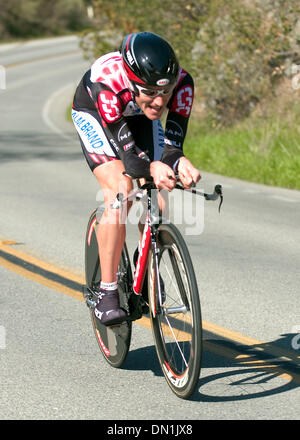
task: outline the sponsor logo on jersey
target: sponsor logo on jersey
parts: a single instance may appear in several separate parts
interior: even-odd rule
[[[183,131],[181,126],[176,122],[172,120],[168,120],[167,122],[166,133],[167,134],[171,136],[182,137],[183,137]]]
[[[174,101],[172,105],[171,111],[174,111],[182,116],[187,117],[189,116],[191,111],[193,100],[193,90],[191,86],[190,85],[186,85],[181,88],[176,94]]]
[[[135,141],[132,141],[127,144],[123,146],[123,150],[126,151],[127,151],[133,147],[135,143],[133,142]]]
[[[165,132],[165,144],[172,146],[179,147],[179,149],[182,145],[183,133],[182,127],[176,122],[172,120],[168,120],[167,122],[167,126]]]
[[[118,133],[118,141],[121,142],[128,139],[132,136],[132,134],[129,129],[127,125],[127,123],[124,123],[120,129]]]
[[[75,124],[78,128],[81,135],[82,135],[88,140],[90,145],[95,149],[99,148],[103,146],[103,142],[92,124],[85,118],[81,115],[79,114],[75,111],[72,112],[72,117]]]
[[[105,90],[100,93],[98,97],[98,105],[102,116],[107,123],[111,123],[114,122],[120,118],[122,111],[120,102],[117,97],[114,93],[108,90]]]
[[[77,131],[82,141],[85,148],[89,154],[90,158],[97,163],[101,163],[106,162],[108,157],[112,160],[115,158],[115,154],[110,143],[107,138],[103,129],[96,118],[89,113],[75,110],[72,110],[72,118]]]

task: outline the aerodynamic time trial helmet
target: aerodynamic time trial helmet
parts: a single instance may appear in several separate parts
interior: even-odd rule
[[[122,42],[120,50],[124,63],[124,67],[131,82],[146,86],[165,86],[174,84],[178,78],[179,66],[177,58],[172,48],[166,40],[156,34],[148,32],[139,32],[126,35]]]

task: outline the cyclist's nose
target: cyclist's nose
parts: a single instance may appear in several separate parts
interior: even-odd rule
[[[162,106],[165,105],[165,97],[161,96],[163,95],[159,95],[157,96],[153,99],[153,103],[158,106]]]

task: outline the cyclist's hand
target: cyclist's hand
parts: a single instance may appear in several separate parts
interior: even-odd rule
[[[180,158],[178,166],[178,175],[180,180],[182,184],[185,188],[189,188],[191,187],[193,183],[197,183],[201,178],[200,172],[197,170],[187,158],[183,156],[183,157]]]
[[[176,179],[175,175],[173,171],[169,166],[165,164],[160,161],[155,161],[150,164],[150,173],[153,179],[154,183],[158,189],[165,189],[169,191],[173,190],[176,184]]]

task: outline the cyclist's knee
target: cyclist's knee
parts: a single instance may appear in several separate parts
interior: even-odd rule
[[[115,224],[125,224],[131,205],[132,207],[132,202],[128,202],[123,204],[121,207],[117,208],[112,206],[114,201],[115,201],[115,196],[114,198],[106,200],[102,224],[105,220],[106,223]]]
[[[119,160],[115,160],[97,167],[93,172],[99,183],[103,191],[106,191],[107,195],[110,192],[116,194],[120,192],[124,193],[125,196],[130,192],[133,187],[132,180],[123,174],[124,168],[123,163]]]
[[[107,210],[114,201],[118,193],[122,193],[125,198],[133,188],[133,184],[132,180],[123,174],[124,168],[123,164],[120,160],[116,160],[107,163],[98,167],[94,170],[94,174],[98,181],[103,192],[104,200]],[[131,203],[127,205],[130,207]]]

